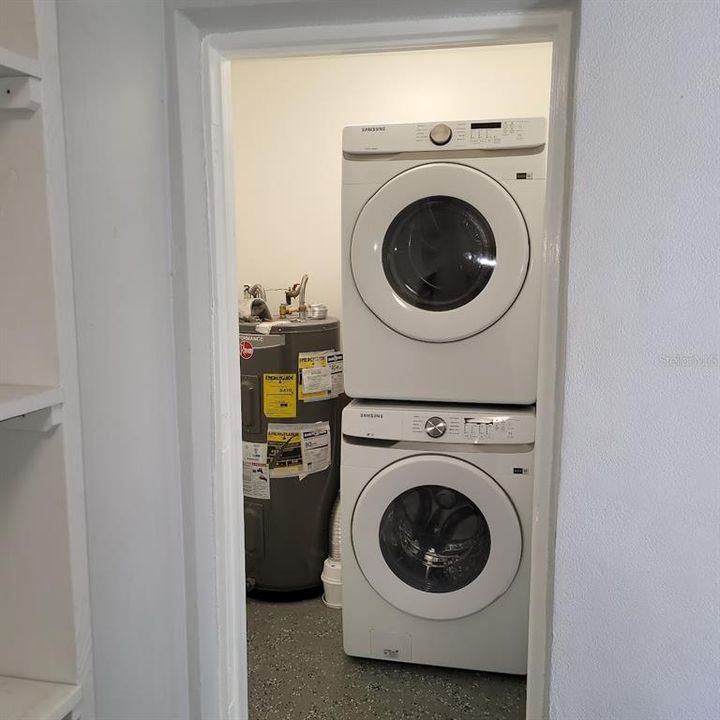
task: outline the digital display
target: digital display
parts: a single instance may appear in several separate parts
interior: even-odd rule
[[[474,123],[471,123],[471,129],[499,129],[503,126],[501,122],[478,122]]]

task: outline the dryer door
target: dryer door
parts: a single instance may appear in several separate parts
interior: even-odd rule
[[[475,466],[453,457],[434,455],[418,455],[395,462],[375,475],[358,498],[352,517],[352,546],[362,572],[375,591],[399,610],[422,618],[437,619],[460,618],[482,610],[507,591],[518,570],[522,551],[522,536],[519,518],[508,496],[491,477]]]
[[[400,173],[378,190],[363,207],[353,230],[350,263],[355,284],[364,302],[381,321],[402,335],[423,341],[444,342],[459,340],[479,333],[497,321],[511,306],[522,288],[529,265],[529,236],[523,216],[513,198],[499,183],[480,171],[458,163],[430,163]]]

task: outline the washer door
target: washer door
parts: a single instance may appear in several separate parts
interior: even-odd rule
[[[363,490],[354,508],[351,529],[353,549],[361,570],[374,590],[399,610],[422,618],[437,619],[460,618],[477,612],[489,605],[507,590],[517,573],[522,553],[522,535],[519,519],[509,498],[492,478],[474,465],[452,457],[435,455],[418,455],[395,462],[377,473]]]
[[[365,304],[386,325],[407,337],[430,342],[446,342],[458,340],[477,334],[496,322],[512,305],[522,288],[529,264],[529,237],[523,216],[513,198],[499,183],[480,171],[456,163],[433,163],[413,168],[397,175],[376,192],[364,206],[353,230],[350,261],[355,284]]]

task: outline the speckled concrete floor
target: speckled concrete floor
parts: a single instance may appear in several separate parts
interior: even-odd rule
[[[342,651],[341,611],[326,608],[319,599],[280,603],[250,599],[248,603],[250,720],[460,720],[466,719],[519,720],[524,719],[525,678],[349,658]]]

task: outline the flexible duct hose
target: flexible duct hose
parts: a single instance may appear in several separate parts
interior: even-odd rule
[[[341,562],[341,523],[340,500],[340,494],[338,494],[332,510],[330,521],[329,546],[330,544],[329,558],[334,561]]]

